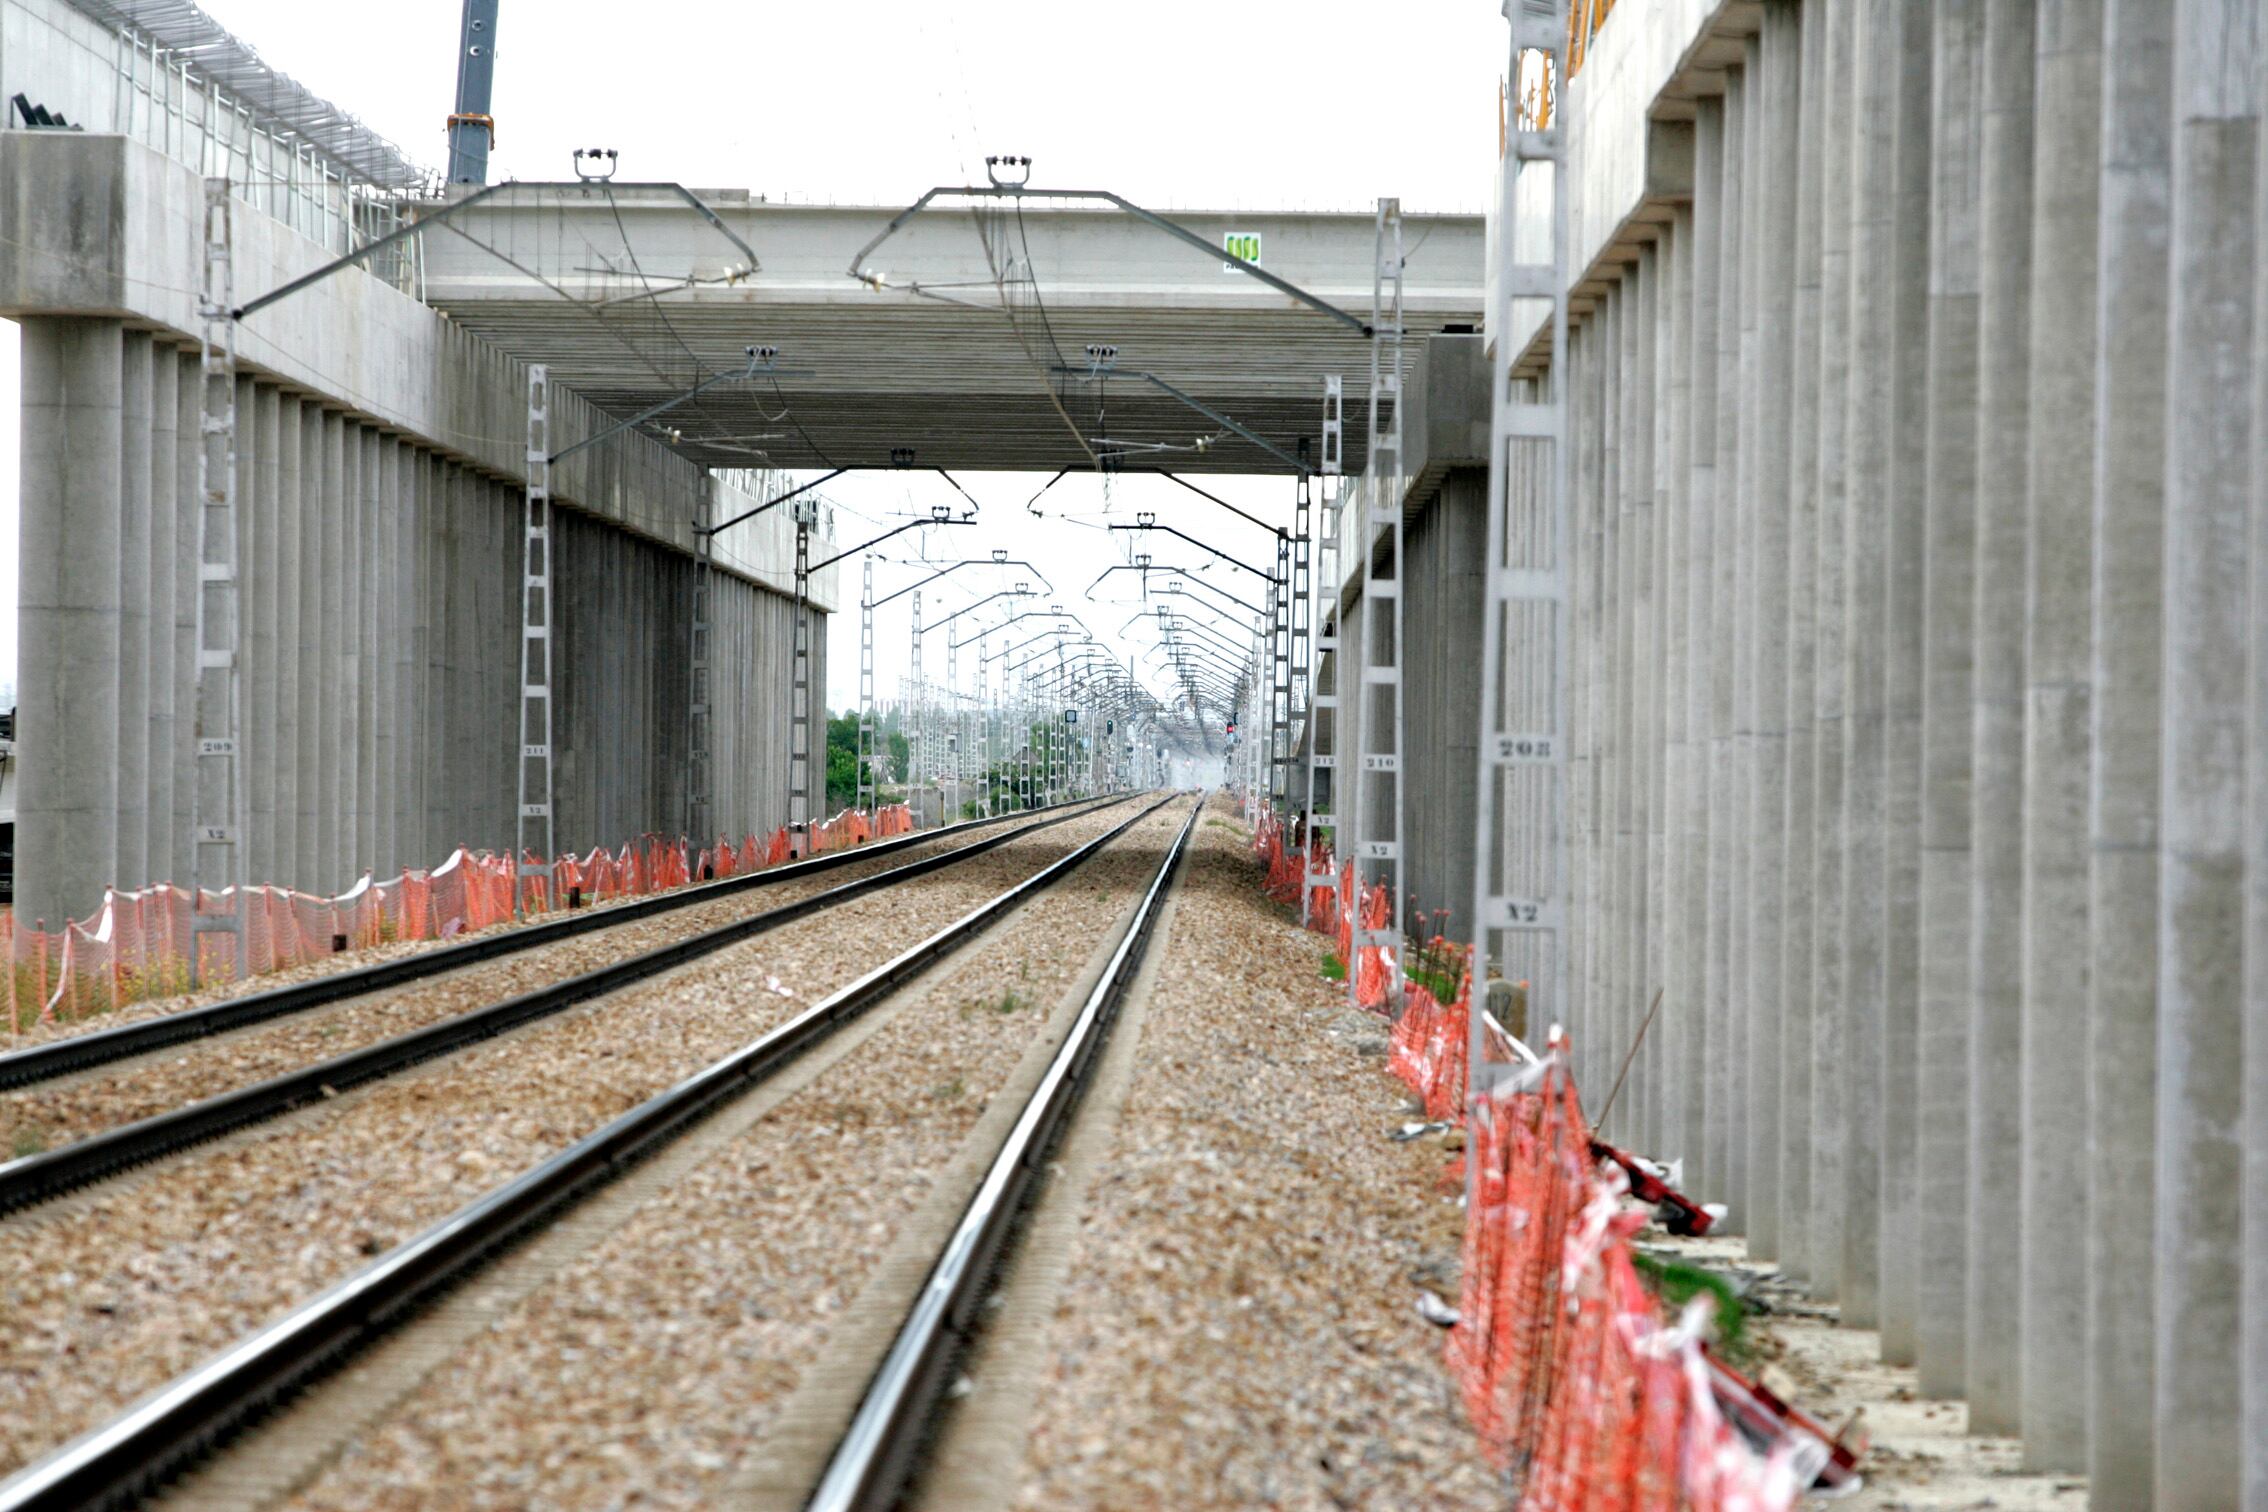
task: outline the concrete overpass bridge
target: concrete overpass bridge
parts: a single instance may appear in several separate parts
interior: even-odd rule
[[[634,414],[745,364],[746,346],[775,347],[791,377],[718,386],[669,414],[679,454],[715,466],[885,466],[892,448],[912,447],[923,466],[1051,471],[1102,466],[1224,473],[1289,473],[1300,442],[1318,443],[1324,375],[1343,375],[1354,403],[1367,382],[1374,232],[1372,213],[1171,211],[1169,218],[1200,246],[1095,200],[946,194],[891,232],[902,207],[765,204],[742,191],[694,190],[717,219],[712,226],[670,188],[510,187],[423,235],[419,290],[432,306],[503,351],[548,364],[559,381],[613,414]],[[1476,216],[1412,216],[1403,296],[1411,335],[1479,327],[1484,224]],[[1258,251],[1258,265],[1315,302],[1261,281],[1222,254],[1233,238]],[[1113,348],[1109,378],[1094,377],[1094,346]],[[1360,471],[1364,440],[1354,427],[1345,466]]]

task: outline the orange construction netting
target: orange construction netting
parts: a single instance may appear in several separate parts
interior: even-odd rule
[[[1468,1151],[1476,1166],[1464,1250],[1459,1319],[1445,1354],[1489,1460],[1516,1473],[1524,1510],[1584,1512],[1786,1512],[1824,1449],[1793,1433],[1759,1456],[1719,1410],[1704,1346],[1707,1302],[1673,1323],[1639,1277],[1630,1240],[1646,1223],[1646,1213],[1623,1205],[1627,1184],[1618,1168],[1592,1161],[1589,1131],[1558,1045],[1527,1087],[1482,1098],[1467,1125]]]
[[[1708,1304],[1699,1302],[1673,1323],[1640,1279],[1631,1242],[1648,1215],[1623,1203],[1628,1183],[1619,1166],[1597,1162],[1559,1034],[1528,1074],[1485,1095],[1468,1112],[1467,1067],[1472,985],[1468,951],[1438,940],[1419,956],[1457,964],[1455,1000],[1444,1004],[1424,981],[1405,981],[1390,1038],[1389,1068],[1420,1096],[1429,1119],[1464,1123],[1471,1172],[1458,1317],[1444,1350],[1487,1459],[1514,1474],[1521,1508],[1534,1512],[1788,1512],[1826,1450],[1794,1429],[1759,1454],[1719,1408],[1705,1345]],[[1295,845],[1280,817],[1263,811],[1255,825],[1253,849],[1265,866],[1264,889],[1279,902],[1296,902],[1304,873],[1330,872],[1328,849]],[[1309,901],[1309,927],[1338,936],[1344,961],[1354,909],[1351,869],[1341,868],[1336,887],[1317,885]],[[1363,1002],[1383,1005],[1390,961],[1360,962]],[[1367,927],[1383,927],[1390,907],[1382,888],[1366,890],[1361,909]],[[1509,1038],[1491,1021],[1492,1059],[1516,1060]]]
[[[265,884],[248,889],[244,917],[247,974],[255,976],[391,941],[440,939],[505,923],[514,916],[514,881],[509,856],[460,847],[436,868],[408,870],[382,883],[367,875],[345,892],[328,898]],[[190,985],[191,914],[189,890],[170,883],[131,891],[109,890],[95,914],[50,933],[39,920],[28,926],[0,908],[9,959],[8,1032],[105,1011],[127,1003],[186,992]],[[529,914],[661,892],[696,881],[731,876],[786,861],[795,847],[785,827],[761,840],[752,836],[697,848],[688,842],[649,835],[618,849],[558,856],[555,881],[522,873],[522,906]],[[907,805],[889,805],[869,814],[851,809],[809,827],[808,854],[831,851],[913,831],[916,821]],[[200,936],[204,982],[233,980],[235,950],[225,934]],[[202,895],[207,912],[229,912],[229,891]]]
[[[1302,876],[1333,873],[1331,847],[1316,839],[1303,846],[1292,844],[1286,821],[1272,810],[1262,810],[1254,825],[1252,847],[1267,869],[1263,887],[1272,899],[1289,907],[1298,904]],[[1357,912],[1352,862],[1336,867],[1336,884],[1311,883],[1307,927],[1337,938],[1337,959],[1345,964],[1353,950],[1352,933]],[[1366,945],[1354,954],[1358,1003],[1375,1010],[1386,1011],[1390,991],[1399,974],[1399,964],[1390,948]],[[1391,900],[1383,883],[1363,888],[1360,916],[1363,929],[1385,929],[1392,918]]]

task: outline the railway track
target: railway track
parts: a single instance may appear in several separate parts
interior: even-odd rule
[[[1122,1003],[1139,971],[1174,876],[1204,809],[1200,799],[1160,865],[1113,955],[942,1247],[806,1503],[808,1512],[884,1512],[899,1505],[933,1437],[959,1361],[981,1327],[983,1305],[1001,1261],[1033,1210],[1049,1160],[1071,1120],[1101,1057]]]
[[[384,1254],[369,1266],[165,1386],[131,1409],[0,1484],[0,1510],[125,1504],[309,1380],[355,1353],[506,1247],[550,1221],[823,1042],[1043,890],[1055,884],[1172,799],[1161,798],[751,1042],[649,1099]]]
[[[998,828],[962,845],[835,886],[367,1045],[157,1114],[107,1128],[57,1148],[0,1164],[0,1214],[25,1208],[173,1152],[272,1119],[360,1084],[387,1077],[626,987],[842,903],[942,870],[1042,830],[1125,801],[1124,795],[1047,809],[1033,822],[979,821],[908,836],[516,930],[263,993],[101,1031],[0,1057],[0,1088],[15,1090],[367,995],[441,979],[498,959],[726,898],[790,883],[977,829]]]

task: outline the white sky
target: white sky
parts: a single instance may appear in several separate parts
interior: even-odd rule
[[[1156,208],[1367,208],[1378,195],[1399,195],[1408,211],[1481,211],[1490,189],[1506,28],[1494,0],[1310,0],[1152,0],[1137,7],[1017,0],[954,7],[890,0],[854,5],[719,5],[705,1],[503,0],[493,112],[499,125],[491,177],[566,178],[574,147],[615,147],[625,177],[754,190],[779,198],[902,205],[933,184],[974,179],[987,152],[1032,155],[1037,180],[1110,188]],[[397,0],[382,8],[274,0],[206,0],[206,8],[269,60],[432,166],[445,164],[444,118],[453,105],[459,0]],[[1080,593],[1128,538],[1103,534],[1100,480],[1068,477],[1040,502],[1044,521],[1021,507],[1045,475],[977,474],[961,479],[985,506],[979,526],[902,535],[881,548],[895,557],[986,557],[995,546],[1032,560],[1101,638],[1137,607],[1090,604]],[[17,364],[14,327],[0,320],[0,680],[15,678]],[[1272,548],[1259,531],[1159,479],[1116,483],[1114,515],[1141,509],[1258,564]],[[844,546],[877,534],[897,511],[959,500],[941,480],[872,475],[831,484]],[[830,638],[829,705],[846,707],[857,694],[857,562],[851,559]],[[1292,483],[1254,479],[1205,484],[1256,515],[1289,521]],[[878,624],[878,689],[887,697],[905,663],[908,632],[901,598]],[[989,591],[1004,575],[969,568],[937,583],[930,621]],[[1258,580],[1219,564],[1202,577],[1257,602]],[[1206,562],[1197,549],[1151,536],[1143,543],[1163,561]],[[903,586],[916,574],[894,563],[877,565],[877,593]],[[1135,575],[1116,574],[1096,596],[1133,599]],[[946,650],[931,634],[927,670],[940,676]]]

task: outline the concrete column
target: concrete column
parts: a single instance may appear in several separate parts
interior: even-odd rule
[[[1587,501],[1592,521],[1586,578],[1590,586],[1595,648],[1589,689],[1596,753],[1590,797],[1594,839],[1591,862],[1595,893],[1589,974],[1582,1018],[1590,1067],[1588,1085],[1604,1089],[1619,1058],[1616,1012],[1619,1005],[1620,879],[1618,806],[1622,733],[1628,687],[1621,678],[1620,488],[1626,281],[1612,289],[1593,317],[1603,391],[1595,414],[1600,456]]]
[[[395,819],[399,796],[396,781],[396,744],[400,730],[400,712],[397,702],[398,573],[395,551],[400,513],[402,443],[390,436],[378,439],[378,487],[372,521],[372,548],[374,557],[372,639],[373,646],[372,749],[374,760],[371,862],[379,878],[390,877],[398,871]]]
[[[1747,1218],[1742,1163],[1745,1103],[1744,960],[1739,922],[1748,840],[1738,746],[1740,482],[1739,421],[1742,395],[1739,382],[1740,278],[1743,265],[1742,173],[1746,136],[1745,98],[1739,73],[1728,73],[1724,112],[1719,275],[1716,489],[1717,518],[1712,540],[1717,585],[1712,605],[1719,654],[1712,661],[1712,874],[1710,890],[1712,947],[1716,979],[1724,985],[1713,1001],[1711,1158],[1718,1190],[1731,1209],[1726,1230],[1743,1234]]]
[[[1783,1001],[1778,1056],[1781,1083],[1780,1260],[1784,1275],[1807,1283],[1814,1273],[1812,1208],[1812,1037],[1817,1008],[1810,992],[1814,945],[1815,731],[1817,524],[1819,475],[1820,271],[1823,138],[1832,104],[1825,95],[1827,22],[1823,10],[1799,10],[1800,75],[1792,238],[1788,447],[1786,724],[1786,802],[1780,822],[1786,838],[1781,892]]]
[[[1970,964],[1970,784],[1974,721],[1972,671],[1978,425],[1977,400],[1979,89],[1984,0],[1949,0],[1936,11],[1933,42],[1932,195],[1924,547],[1918,1006],[1916,1360],[1922,1392],[1933,1397],[1960,1396],[1964,1381],[1968,1215]]]
[[[2252,458],[2254,263],[2257,241],[2259,7],[2244,0],[2183,0],[2176,6],[2166,538],[2158,1076],[2156,1506],[2171,1512],[2238,1505],[2243,1447],[2239,1354],[2243,1080],[2243,901],[2245,748],[2260,732],[2247,730],[2249,554],[2253,483],[2237,460]]]
[[[116,848],[110,876],[120,888],[137,889],[151,880],[147,828],[147,795],[150,774],[147,720],[150,675],[147,657],[149,596],[143,588],[142,572],[149,555],[152,445],[152,341],[145,331],[125,331],[122,343],[117,574],[118,638],[116,730],[113,734]]]
[[[340,706],[340,737],[332,758],[340,766],[339,867],[332,889],[350,886],[368,865],[365,800],[367,723],[365,678],[366,654],[362,626],[365,578],[365,517],[369,508],[369,436],[361,424],[348,419],[343,428],[340,557],[341,583],[330,628],[341,648],[339,683],[336,692]]]
[[[2045,1471],[2081,1471],[2086,1465],[2088,1324],[2085,1247],[2068,1242],[2075,1229],[2088,1226],[2087,957],[2089,947],[2087,811],[2090,767],[2096,342],[2096,257],[2102,67],[2102,0],[2038,0],[2033,244],[2055,254],[2032,259],[2031,394],[2026,608],[2023,843],[2024,895],[2022,1115],[2022,1421],[2027,1465]]]
[[[1749,1151],[1752,1254],[1776,1260],[1784,1254],[1783,1101],[1781,1055],[1784,1033],[1784,896],[1788,841],[1784,820],[1788,799],[1787,740],[1789,577],[1789,483],[1794,436],[1788,424],[1794,319],[1800,42],[1799,12],[1793,2],[1767,5],[1755,77],[1759,176],[1754,196],[1758,276],[1756,317],[1757,423],[1749,473],[1753,477],[1755,572],[1752,687],[1753,725],[1750,999],[1751,1122]]]
[[[1632,433],[1633,455],[1629,483],[1635,610],[1630,641],[1637,697],[1632,724],[1632,931],[1627,1048],[1662,982],[1658,955],[1661,926],[1657,889],[1661,848],[1657,833],[1661,754],[1660,698],[1662,673],[1660,568],[1656,545],[1658,535],[1656,427],[1659,415],[1660,353],[1658,338],[1667,250],[1658,242],[1641,250]],[[1659,1149],[1659,1128],[1653,1116],[1659,1079],[1658,1047],[1653,1055],[1642,1049],[1633,1067],[1634,1127],[1652,1149]]]
[[[1743,356],[1754,305],[1750,285],[1755,253],[1749,217],[1754,108],[1748,85],[1753,73],[1747,67],[1727,73],[1723,228],[1726,250],[1721,266],[1719,426],[1718,479],[1724,531],[1720,533],[1720,622],[1727,654],[1718,663],[1722,748],[1724,753],[1725,871],[1711,900],[1724,914],[1726,997],[1723,1046],[1725,1096],[1720,1105],[1725,1146],[1722,1192],[1730,1210],[1728,1233],[1745,1235],[1750,1219],[1746,1137],[1749,1118],[1747,881],[1750,849],[1746,706],[1752,512],[1746,490],[1747,452],[1744,420],[1753,427],[1752,388],[1744,382]]]
[[[200,353],[186,350],[176,356],[175,536],[172,569],[174,576],[174,623],[171,644],[176,736],[170,762],[174,824],[169,843],[170,879],[187,888],[193,877],[193,832],[195,799],[196,633],[199,557],[199,486],[202,373]]]
[[[1983,1433],[2014,1434],[2020,1429],[2021,1171],[2022,724],[2029,328],[2034,0],[1987,0],[1983,58],[1979,220],[1979,434],[1972,844],[1970,1259],[1966,1330],[1971,1429]]]
[[[1688,1090],[1683,1151],[1695,1190],[1719,1192],[1719,1168],[1709,1159],[1719,1094],[1713,1074],[1724,986],[1710,903],[1718,807],[1713,801],[1715,770],[1713,731],[1715,453],[1718,400],[1715,352],[1718,325],[1723,114],[1721,101],[1703,97],[1696,106],[1696,190],[1690,214],[1687,440],[1686,629],[1687,825],[1691,843],[1684,850],[1682,883],[1687,979],[1697,991],[1685,1010],[1682,1064]]]
[[[318,618],[309,626],[322,647],[319,695],[321,740],[320,755],[322,804],[317,821],[320,838],[318,871],[307,884],[310,891],[327,894],[343,886],[348,860],[345,824],[348,732],[342,688],[346,666],[344,605],[346,584],[345,527],[350,508],[346,422],[339,413],[326,411],[323,416],[323,476],[322,523],[319,556],[321,579]]]
[[[378,522],[383,510],[382,439],[373,429],[359,429],[359,489],[353,551],[357,574],[352,607],[352,633],[356,650],[355,721],[355,813],[353,875],[375,870],[378,839],[379,772],[378,701],[381,662],[375,633],[381,564],[378,549]]]
[[[324,769],[325,737],[322,715],[327,601],[324,594],[324,520],[331,504],[325,461],[324,413],[318,404],[306,402],[299,407],[295,420],[299,465],[296,608],[291,618],[298,653],[293,668],[295,690],[295,840],[292,886],[310,892],[320,887],[327,873],[322,849],[327,791]]]
[[[405,790],[405,843],[412,865],[428,869],[442,862],[447,846],[432,822],[432,785],[435,757],[433,746],[431,660],[433,654],[431,565],[434,487],[440,464],[434,456],[417,453],[416,485],[404,523],[404,559],[410,574],[405,601],[411,609],[411,626],[406,645],[405,692],[408,726],[404,743],[409,768]]]
[[[432,865],[419,832],[418,743],[422,736],[417,715],[417,671],[421,625],[417,563],[418,512],[428,461],[423,450],[403,448],[401,484],[392,537],[394,570],[395,638],[392,648],[394,667],[395,755],[393,788],[394,856],[391,865],[397,869]]]
[[[1854,195],[1846,565],[1850,628],[1844,646],[1850,718],[1843,795],[1848,852],[1842,899],[1847,971],[1845,1009],[1846,1056],[1840,1092],[1849,1164],[1840,1297],[1844,1324],[1871,1328],[1879,1323],[1879,1242],[1884,1071],[1885,829],[1885,680],[1886,583],[1894,419],[1898,195],[1876,190]],[[1882,187],[1895,182],[1902,0],[1863,0],[1857,44],[1858,118],[1854,128],[1854,177],[1859,184]]]
[[[142,582],[147,598],[147,825],[146,858],[150,881],[180,881],[173,868],[175,817],[172,773],[179,743],[187,742],[186,725],[177,733],[174,675],[176,530],[179,513],[188,501],[178,498],[180,363],[175,348],[161,343],[153,348],[151,365],[149,527]]]
[[[276,742],[277,605],[280,558],[277,552],[279,394],[271,385],[239,382],[240,453],[249,486],[244,492],[242,516],[248,527],[241,554],[245,570],[240,595],[244,617],[243,649],[247,672],[241,713],[248,739],[247,820],[249,879],[255,883],[289,882],[278,862],[276,801],[278,753]]]
[[[300,727],[299,666],[304,644],[300,583],[304,505],[302,401],[295,397],[278,395],[268,442],[275,456],[274,565],[275,644],[272,685],[275,708],[272,733],[274,881],[289,888],[305,888],[308,874],[299,866],[300,805],[299,800]]]
[[[1734,400],[1727,419],[1729,448],[1719,459],[1732,510],[1731,676],[1732,680],[1731,804],[1734,850],[1729,907],[1728,973],[1731,984],[1729,1143],[1732,1178],[1727,1191],[1738,1232],[1752,1235],[1757,1217],[1750,1141],[1757,1119],[1753,1030],[1756,1016],[1751,965],[1754,944],[1752,899],[1755,853],[1763,839],[1754,831],[1756,598],[1758,594],[1756,464],[1759,425],[1757,321],[1762,300],[1759,210],[1765,190],[1760,158],[1765,92],[1756,37],[1743,41],[1741,71],[1728,75],[1728,124],[1738,113],[1738,134],[1728,139],[1728,183],[1737,182],[1737,200],[1728,206],[1728,226],[1738,225],[1739,260],[1725,314],[1727,336],[1734,342],[1726,391]]]
[[[1851,217],[1856,79],[1854,70],[1859,0],[1834,0],[1826,9],[1825,81],[1829,109],[1822,153],[1820,368],[1815,602],[1814,781],[1813,891],[1815,918],[1812,972],[1813,1038],[1812,1284],[1814,1295],[1833,1301],[1841,1286],[1848,1166],[1844,1100],[1849,1069],[1845,1054],[1843,885],[1845,869],[1844,806],[1846,567],[1848,393],[1851,379]]]
[[[21,418],[18,738],[21,750],[16,829],[16,912],[53,929],[95,910],[117,862],[114,756],[119,705],[121,426],[124,332],[115,319],[40,318],[21,322]]]
[[[2258,312],[2268,309],[2268,264],[2258,257],[2256,245],[2253,449],[2251,460],[2250,619],[2249,633],[2250,681],[2246,722],[2245,871],[2246,878],[2243,993],[2245,1118],[2244,1141],[2242,1345],[2241,1362],[2243,1506],[2250,1512],[2268,1512],[2268,1142],[2268,977],[2268,473],[2261,470],[2268,457],[2268,322]],[[2255,145],[2261,171],[2254,208],[2256,230],[2268,222],[2268,154]],[[2268,89],[2268,40],[2256,9],[2253,41],[2261,88]]]
[[[1917,1282],[1918,1011],[1921,711],[1927,415],[1931,64],[1929,0],[1901,0],[1899,9],[1893,321],[1894,400],[1885,570],[1884,759],[1885,897],[1881,1211],[1878,1242],[1883,1359],[1904,1365],[1914,1362]]]
[[[1693,222],[1691,206],[1677,207],[1665,246],[1663,426],[1661,444],[1663,547],[1657,570],[1663,589],[1664,840],[1661,857],[1664,1008],[1655,1028],[1662,1093],[1662,1117],[1656,1146],[1667,1159],[1686,1159],[1692,1147],[1688,1112],[1693,1086],[1689,1049],[1701,1010],[1702,975],[1693,947],[1694,900],[1688,894],[1690,864],[1700,828],[1693,810],[1689,719],[1692,643],[1690,634],[1692,301]]]
[[[2155,1221],[2145,1224],[2156,1182],[2159,783],[2163,708],[2164,522],[2173,50],[2161,0],[2106,0],[2103,52],[2117,63],[2105,69],[2096,308],[2093,621],[2089,916],[2118,925],[2089,930],[2089,1211],[2101,1216],[2086,1225],[2089,1338],[2089,1498],[2099,1512],[2146,1512],[2154,1482],[2154,1414],[2138,1407],[2155,1399]]]

